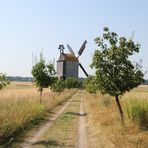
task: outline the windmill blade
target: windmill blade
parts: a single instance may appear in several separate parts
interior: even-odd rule
[[[76,55],[75,54],[73,50],[69,45],[68,43],[67,45],[68,50],[69,49],[70,54]]]
[[[80,49],[78,52],[78,56],[82,56],[81,55],[83,52],[85,48],[87,41],[85,40]]]
[[[80,62],[79,65],[83,72],[85,73],[86,77],[88,77],[88,74],[85,70],[81,64]]]

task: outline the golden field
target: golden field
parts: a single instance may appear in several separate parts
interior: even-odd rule
[[[100,147],[104,147],[137,148],[146,148],[148,144],[148,106],[148,86],[140,86],[125,94],[125,95],[120,98],[121,103],[125,117],[125,128],[121,123],[119,114],[117,106],[114,98],[107,95],[102,96],[99,92],[95,95],[84,92],[85,103],[86,121],[86,129],[88,144],[88,148],[95,148]],[[20,132],[25,131],[26,127],[32,123],[35,124],[45,117],[46,112],[50,110],[57,105],[63,101],[72,94],[75,90],[64,90],[61,95],[51,92],[49,88],[44,90],[41,105],[39,98],[39,93],[36,88],[32,83],[20,82],[12,82],[6,88],[0,91],[0,144],[6,139],[10,139],[16,137],[14,136]],[[67,120],[62,120],[61,126],[58,125],[62,132],[64,132],[62,128],[64,125],[67,129]],[[68,110],[77,109],[69,106],[66,111]],[[49,129],[51,138],[52,136],[51,129]],[[53,132],[56,130],[58,129],[56,127]],[[53,128],[57,126],[56,123]],[[69,125],[69,129],[72,127]],[[73,125],[74,128],[74,122]]]
[[[32,83],[26,82],[11,82],[6,88],[0,91],[0,144],[4,139],[11,138],[21,130],[23,130],[31,123],[35,123],[39,120],[43,118],[46,112],[63,101],[68,97],[75,91],[73,90],[64,90],[61,95],[51,92],[50,89],[46,89],[43,91],[42,102],[40,105],[39,100],[39,93],[36,88]]]

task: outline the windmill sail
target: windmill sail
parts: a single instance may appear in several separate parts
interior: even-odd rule
[[[70,54],[76,55],[75,54],[73,50],[69,45],[68,43],[67,45],[68,50],[69,49]]]
[[[83,52],[85,48],[87,41],[85,40],[80,49],[78,52],[79,57]]]
[[[80,62],[79,65],[83,72],[85,73],[86,77],[88,77],[88,74],[85,70],[81,64]]]

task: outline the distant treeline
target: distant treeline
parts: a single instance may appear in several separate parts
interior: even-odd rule
[[[32,82],[33,81],[33,77],[28,77],[14,76],[7,76],[7,80],[12,81],[25,82]],[[86,79],[81,77],[79,79],[80,81],[84,81]]]
[[[33,77],[28,77],[14,76],[7,76],[7,80],[12,81],[26,82],[32,82],[33,81]],[[146,79],[144,83],[144,85],[148,85],[148,79]],[[79,79],[80,81],[84,81],[86,79],[81,77]]]
[[[12,81],[26,82],[32,82],[33,80],[33,78],[32,77],[28,77],[14,76],[7,76],[7,80]]]

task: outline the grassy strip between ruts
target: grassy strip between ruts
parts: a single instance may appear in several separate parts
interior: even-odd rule
[[[34,148],[59,148],[63,147],[67,148],[71,148],[75,147],[76,141],[77,143],[78,133],[78,127],[79,115],[80,101],[80,97],[78,92],[73,98],[70,103],[64,111],[60,116],[57,121],[55,121],[54,125],[51,126],[41,139],[32,146]]]
[[[73,95],[76,90],[65,90],[63,94],[59,95],[54,94],[52,97],[51,92],[50,93],[46,92],[43,95],[43,101],[44,101],[41,105],[39,102],[35,101],[35,98],[29,98],[27,101],[27,98],[24,98],[19,100],[19,98],[11,99],[8,98],[4,100],[1,99],[1,108],[0,110],[2,111],[0,115],[0,120],[2,121],[0,127],[0,147],[2,147],[6,146],[14,140],[19,135],[23,133],[26,133],[27,130],[31,128],[35,125],[40,123],[46,116],[46,113],[54,107],[61,103],[68,98]],[[53,97],[50,99],[48,98]],[[2,109],[3,107],[3,111]]]

